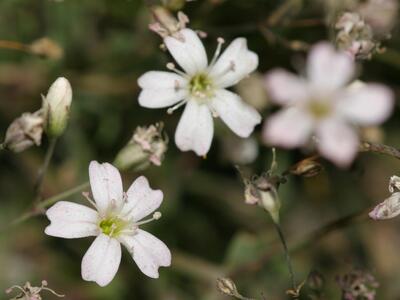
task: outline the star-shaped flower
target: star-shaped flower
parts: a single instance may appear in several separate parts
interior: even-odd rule
[[[348,166],[353,160],[358,150],[359,140],[355,125],[364,126],[380,124],[390,116],[394,103],[394,96],[390,89],[383,85],[358,83],[348,86],[352,80],[355,72],[355,63],[345,52],[337,52],[329,43],[321,43],[312,48],[307,61],[306,77],[297,76],[281,69],[271,71],[266,77],[266,86],[273,100],[285,107],[266,121],[263,134],[265,141],[269,144],[289,148],[293,148],[306,145],[310,140],[310,136],[315,136],[319,152],[326,158],[343,167]]]
[[[161,108],[173,106],[167,111],[171,112],[186,103],[186,106],[175,134],[175,141],[179,149],[183,151],[193,150],[197,155],[202,156],[206,155],[210,148],[214,132],[212,116],[219,116],[234,133],[241,137],[248,137],[253,131],[255,126],[261,122],[261,116],[255,109],[244,102],[237,94],[230,92],[226,88],[234,85],[257,68],[258,64],[258,57],[255,53],[248,50],[246,38],[236,38],[219,57],[223,40],[219,38],[219,45],[212,60],[209,65],[206,52],[200,39],[194,31],[186,28],[178,32],[179,38],[168,36],[163,39],[168,50],[184,71],[177,70],[171,62],[166,66],[174,72],[151,71],[144,74],[138,80],[139,86],[143,89],[139,96],[139,104],[144,107],[151,108]]]
[[[88,199],[97,210],[71,202],[60,201],[46,211],[46,215],[52,223],[45,229],[45,233],[52,236],[70,239],[92,236],[96,236],[96,238],[84,256],[82,262],[82,276],[84,280],[93,281],[101,286],[105,286],[111,282],[119,267],[121,259],[121,243],[125,246],[142,272],[149,277],[158,278],[158,267],[171,265],[171,253],[165,244],[153,235],[139,228],[139,226],[161,217],[161,212],[154,212],[152,218],[145,220],[141,220],[160,207],[164,194],[159,190],[152,190],[146,178],[142,176],[135,180],[126,193],[123,192],[122,180],[119,171],[109,163],[100,164],[93,160],[89,167],[90,184],[94,201]]]

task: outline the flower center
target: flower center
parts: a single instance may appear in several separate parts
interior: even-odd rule
[[[200,100],[206,100],[213,96],[213,89],[212,82],[208,76],[205,74],[201,73],[192,77],[189,83],[189,88],[191,95],[199,99]]]
[[[309,104],[308,108],[311,114],[317,119],[321,119],[327,117],[331,112],[332,111],[331,106],[329,103],[321,101],[311,101]]]
[[[109,218],[104,219],[100,222],[99,226],[103,233],[111,237],[115,237],[119,235],[128,225],[128,222],[116,217],[111,217]]]

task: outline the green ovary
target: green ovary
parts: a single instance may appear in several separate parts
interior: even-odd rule
[[[100,222],[99,226],[104,234],[108,235],[109,236],[114,237],[118,236],[121,232],[121,231],[125,229],[127,225],[127,222],[119,218],[115,217],[111,217],[111,218],[104,219]]]
[[[204,98],[211,97],[212,95],[212,83],[208,76],[205,74],[200,73],[202,74],[198,74],[193,77],[192,78],[189,83],[190,93],[195,96],[197,97]]]

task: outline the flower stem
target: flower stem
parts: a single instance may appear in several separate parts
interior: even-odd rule
[[[43,164],[38,173],[34,189],[36,196],[37,202],[40,201],[40,195],[44,179],[46,173],[52,157],[54,153],[54,151],[56,144],[57,140],[58,139],[54,138],[50,140],[49,145],[46,152],[45,158]]]
[[[36,216],[42,214],[44,209],[59,201],[67,198],[79,192],[84,190],[86,188],[90,186],[88,181],[68,190],[37,203],[29,210],[21,215],[17,218],[10,222],[8,226],[4,226],[0,233],[4,232],[8,229],[26,221],[31,218]]]
[[[280,225],[279,224],[274,222],[275,227],[278,234],[284,250],[286,262],[290,276],[291,283],[292,285],[293,291],[296,291],[297,289],[296,280],[295,282],[295,277],[293,269],[289,252],[285,237],[282,230]]]

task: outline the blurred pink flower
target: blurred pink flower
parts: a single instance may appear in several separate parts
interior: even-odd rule
[[[236,38],[219,57],[223,40],[219,38],[219,44],[212,61],[208,63],[206,52],[198,35],[192,29],[182,29],[179,33],[180,39],[170,36],[164,37],[164,42],[168,50],[184,71],[177,70],[171,62],[167,67],[175,72],[151,71],[144,74],[138,79],[139,86],[143,89],[139,96],[139,104],[144,107],[151,108],[161,108],[173,106],[167,111],[171,113],[181,106],[187,104],[175,133],[175,143],[182,152],[191,150],[200,156],[206,155],[210,148],[214,130],[212,117],[219,116],[228,127],[237,135],[244,138],[248,137],[253,131],[255,126],[261,122],[261,116],[255,109],[244,102],[237,94],[230,92],[226,88],[234,85],[256,69],[258,65],[258,56],[253,52],[248,50],[246,38]]]
[[[266,86],[273,100],[284,107],[281,111],[269,118],[265,123],[263,137],[268,144],[290,148],[304,146],[310,141],[310,137],[315,135],[318,149],[321,154],[339,166],[346,167],[353,161],[358,149],[359,139],[354,125],[374,125],[379,124],[386,120],[392,112],[394,101],[394,96],[390,89],[383,85],[377,84],[354,84],[348,87],[348,83],[352,81],[355,71],[355,62],[345,53],[336,51],[331,44],[323,42],[313,47],[309,55],[306,72],[306,78],[298,76],[281,69],[274,70],[266,75]]]
[[[163,193],[159,190],[152,190],[146,178],[142,176],[135,180],[126,193],[123,192],[122,180],[119,171],[109,163],[100,164],[93,160],[89,167],[89,174],[92,193],[94,201],[88,199],[97,210],[92,209],[86,206],[70,202],[60,201],[46,211],[46,215],[52,223],[44,230],[47,235],[69,239],[96,236],[96,238],[84,256],[82,262],[82,276],[84,280],[96,282],[99,286],[105,286],[111,282],[118,270],[121,258],[121,243],[127,248],[141,271],[146,275],[153,278],[159,278],[158,267],[163,266],[169,266],[171,262],[171,252],[164,243],[154,236],[140,229],[139,226],[161,217],[161,212],[155,212],[151,219],[140,221],[159,207],[163,198]]]

